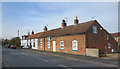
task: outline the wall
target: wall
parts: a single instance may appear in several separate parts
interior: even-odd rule
[[[94,23],[94,26],[97,26],[97,34],[93,34],[92,30],[92,26],[91,26],[86,35],[86,37],[89,37],[85,40],[87,40],[87,48],[96,48],[100,49],[100,53],[102,54],[103,53],[111,53],[111,50],[114,49],[116,50],[116,46],[114,45],[118,45],[117,44],[113,37],[105,30],[104,30],[102,26],[97,23]],[[112,44],[111,45],[111,47],[112,48],[108,49],[108,43]],[[109,35],[109,39],[107,41],[106,36]],[[102,28],[102,29],[101,30],[101,28]]]
[[[21,40],[21,46],[23,46],[27,47],[27,40]]]
[[[27,40],[28,44],[29,49],[30,47],[30,41],[31,43],[30,39]]]
[[[32,49],[38,49],[38,39],[36,38],[34,39],[31,39],[32,46]],[[35,39],[35,48],[34,45],[34,41]]]
[[[52,40],[50,40],[50,48],[47,48],[47,41],[48,41],[46,37],[45,40],[45,51],[53,51],[53,41],[56,41],[56,52],[61,52],[74,54],[85,55],[85,49],[86,45],[85,42],[86,44],[86,39],[85,34],[80,34],[78,35],[72,35],[62,36],[56,37],[52,37]],[[73,40],[77,40],[78,42],[78,51],[73,51],[72,48],[72,42]],[[64,41],[64,50],[60,50],[60,41]],[[41,49],[40,46],[40,37],[38,40],[38,49],[40,50],[44,50],[44,45],[43,43],[43,47]],[[44,44],[44,37],[42,40],[42,44],[43,42]]]
[[[99,49],[95,48],[86,48],[86,54],[87,56],[98,57],[100,56],[99,51],[100,53]]]

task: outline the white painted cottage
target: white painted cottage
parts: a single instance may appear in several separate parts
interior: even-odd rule
[[[31,34],[27,39],[27,46],[32,49],[36,49],[37,51],[38,47],[38,37],[41,33],[42,35],[42,32],[34,34],[34,32],[32,32],[32,36]]]
[[[29,35],[23,35],[21,41],[21,47],[28,47],[27,44],[27,37],[28,39]]]

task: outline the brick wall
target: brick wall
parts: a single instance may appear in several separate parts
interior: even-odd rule
[[[116,46],[114,46],[118,44],[117,43],[111,35],[105,30],[97,23],[94,23],[94,26],[97,26],[97,34],[93,34],[92,30],[92,26],[91,26],[86,35],[88,37],[87,40],[87,47],[90,48],[96,48],[100,49],[100,53],[106,53],[104,52],[111,53],[111,50],[114,49],[116,50]],[[108,43],[112,44],[111,45],[111,47],[112,48],[108,49]],[[106,37],[108,35],[109,36],[107,41]]]
[[[48,41],[46,37],[45,39],[45,50],[48,51],[53,51],[53,41],[56,41],[56,52],[61,52],[74,54],[85,55],[85,51],[86,43],[85,45],[86,41],[85,34],[82,34],[78,35],[72,35],[62,36],[56,37],[52,37],[52,40],[50,40],[50,47],[48,50],[47,45],[47,41]],[[72,42],[73,40],[77,40],[78,42],[78,51],[73,51],[72,48]],[[64,41],[64,50],[60,50],[60,41]],[[43,43],[43,48],[40,48],[40,44],[38,44],[38,49],[40,50],[44,50],[44,45]],[[38,43],[40,43],[40,39],[38,39]],[[44,39],[44,38],[43,37],[43,39]]]

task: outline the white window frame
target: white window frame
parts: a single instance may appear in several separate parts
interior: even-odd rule
[[[47,44],[47,48],[50,48],[50,41],[48,41]]]
[[[108,40],[109,39],[109,35],[106,35],[106,39]]]
[[[78,51],[78,41],[77,40],[73,40],[72,43],[72,50],[74,51]],[[76,42],[76,48],[74,50],[74,42]]]
[[[108,48],[111,48],[111,44],[109,42],[108,44]]]
[[[96,34],[97,34],[97,26],[93,26],[93,33]]]
[[[48,41],[49,40],[53,39],[51,37],[47,37]]]
[[[40,41],[42,41],[42,38],[40,38]]]
[[[42,48],[42,41],[40,41],[40,48]]]
[[[60,47],[61,50],[64,50],[64,46],[64,42],[65,41],[60,41]],[[62,42],[63,42],[63,44],[61,44]],[[62,49],[62,47],[63,47],[63,48]]]

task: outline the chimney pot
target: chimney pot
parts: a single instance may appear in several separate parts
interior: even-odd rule
[[[48,31],[47,30],[47,26],[44,27],[44,32]]]
[[[34,33],[34,31],[32,31],[32,36]]]
[[[78,21],[77,17],[76,15],[74,22],[74,24],[78,24],[79,20]]]
[[[64,19],[62,21],[62,28],[66,27],[67,25]]]

